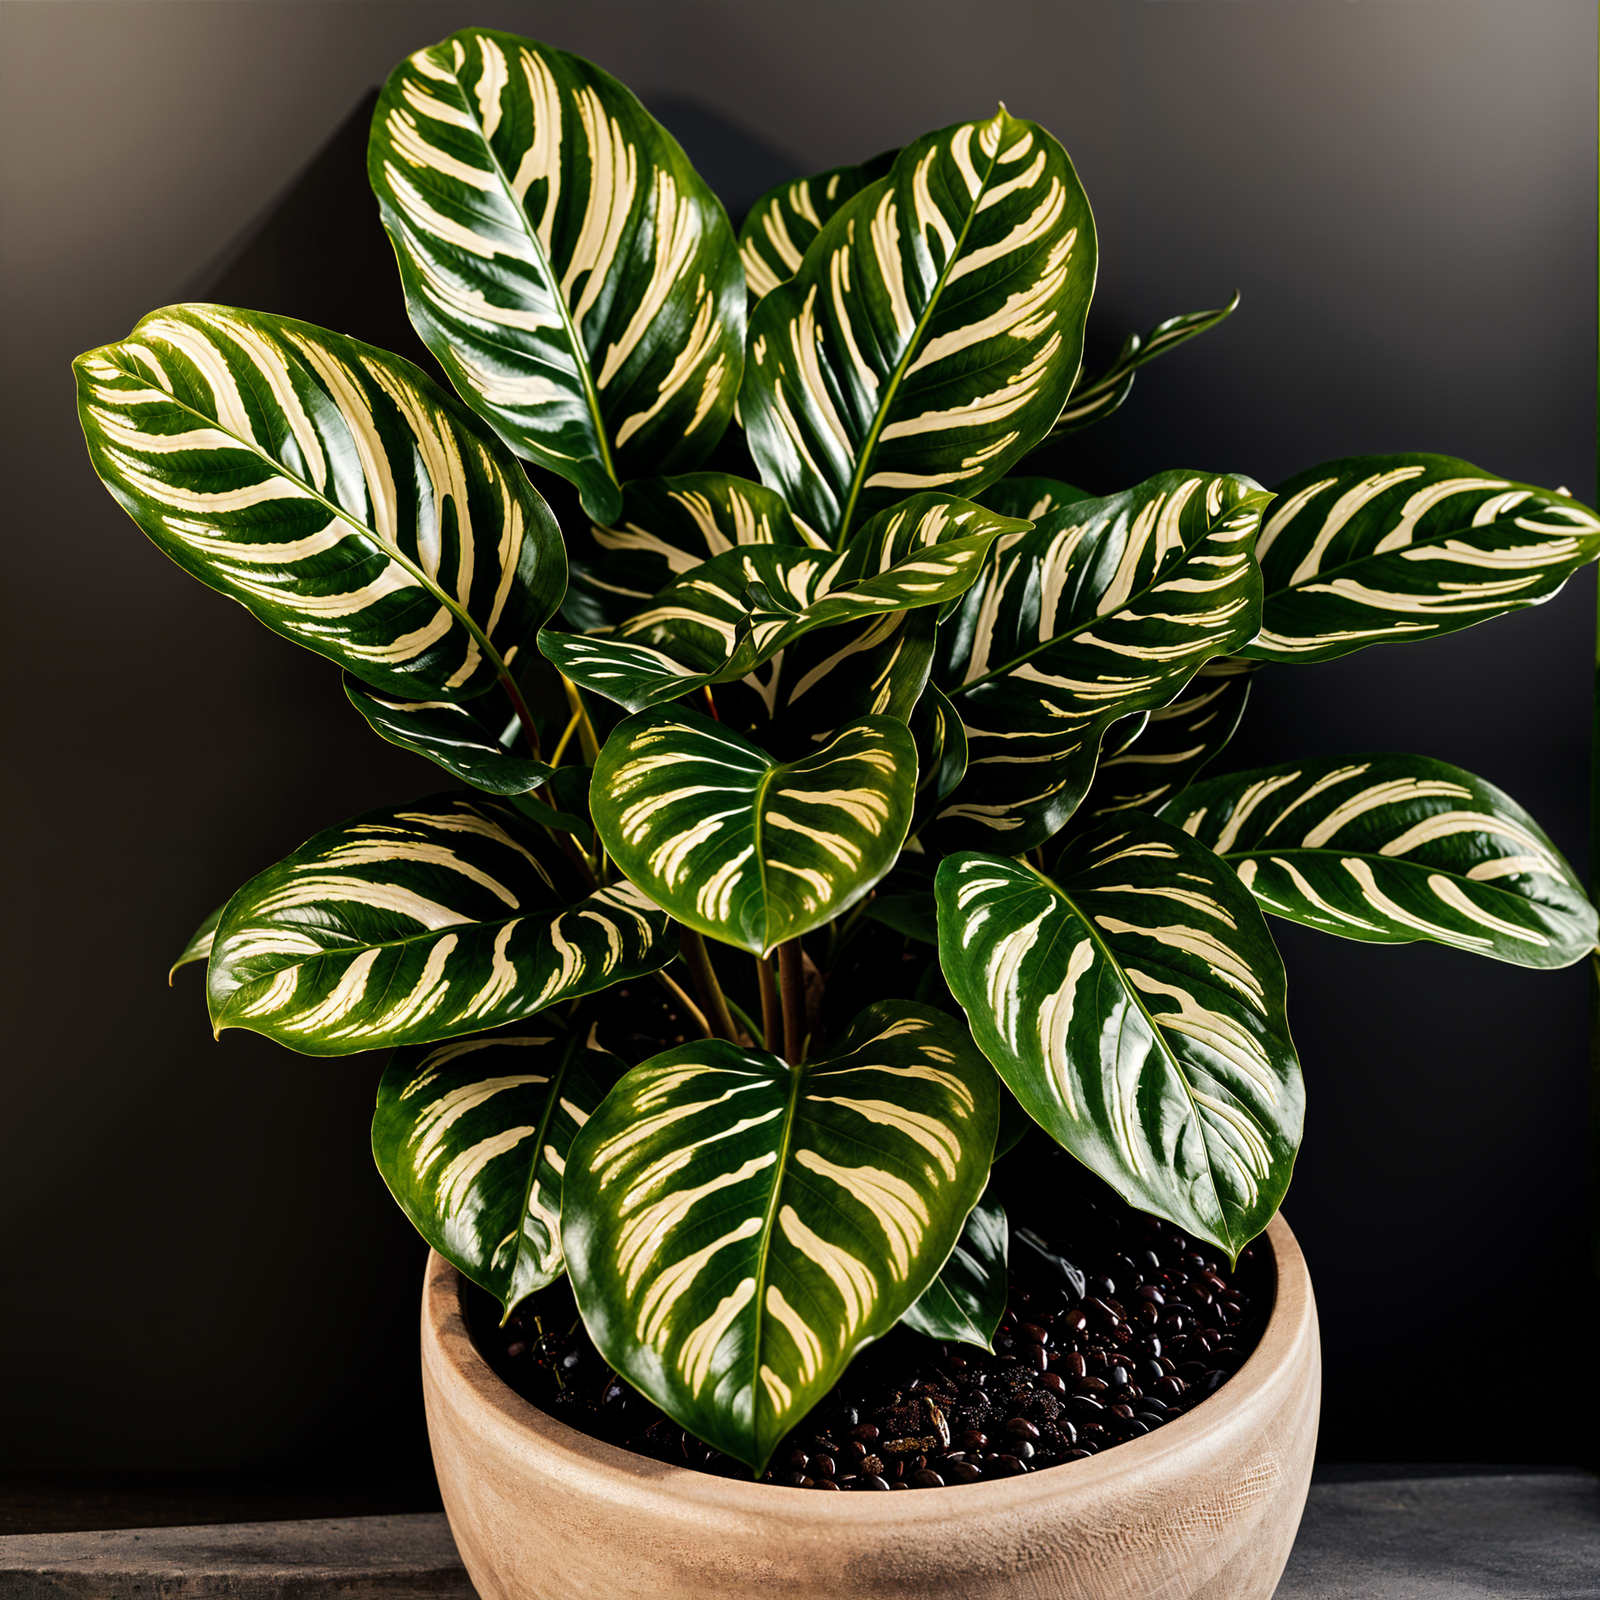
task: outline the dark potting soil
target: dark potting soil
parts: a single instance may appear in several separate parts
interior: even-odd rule
[[[1026,1141],[996,1169],[995,1184],[1011,1218],[1009,1297],[992,1349],[931,1340],[900,1326],[859,1354],[836,1386],[781,1443],[761,1481],[826,1491],[931,1488],[1020,1475],[1080,1460],[1159,1427],[1213,1395],[1253,1351],[1274,1302],[1275,1276],[1270,1249],[1247,1247],[1236,1266],[1172,1225],[1133,1210],[1043,1137]],[[480,1288],[464,1284],[463,1305],[475,1344],[497,1373],[523,1397],[579,1431],[663,1462],[726,1477],[749,1479],[750,1467],[702,1443],[671,1420],[608,1366],[587,1336],[565,1279],[524,1301],[502,1328],[498,1303]]]

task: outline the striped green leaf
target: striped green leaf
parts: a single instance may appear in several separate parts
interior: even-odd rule
[[[731,416],[742,373],[745,289],[736,243],[722,207],[672,139],[618,81],[576,56],[505,33],[467,28],[410,57],[392,73],[376,109],[368,154],[369,178],[398,258],[412,322],[455,386],[517,452],[574,482],[591,517],[608,524],[620,510],[622,480],[692,469],[707,457]]]
[[[863,1011],[825,1058],[792,1066],[769,1054],[709,1040],[666,1051],[628,1072],[571,1145],[562,1216],[562,1240],[579,1306],[601,1355],[676,1421],[759,1472],[783,1436],[835,1382],[856,1351],[888,1330],[926,1290],[946,1261],[987,1179],[997,1120],[996,1076],[959,1025],[937,1011],[908,1002],[885,1002]]]
[[[271,628],[329,658],[381,690],[408,699],[464,700],[510,677],[508,667],[562,597],[566,564],[558,527],[516,462],[482,421],[405,360],[303,322],[215,306],[169,306],[144,318],[127,340],[88,353],[75,361],[81,418],[94,466],[116,499],[166,555],[213,588],[239,601]]]
[[[532,1020],[471,1037],[396,1050],[380,1079],[371,1144],[379,1172],[400,1206],[431,1247],[511,1310],[527,1295],[558,1279],[565,1270],[559,1234],[564,1172],[573,1138],[626,1070],[626,1064],[596,1045],[592,1028],[566,1028],[549,1012]]]
[[[931,1339],[972,1344],[989,1350],[1007,1304],[1009,1226],[1005,1209],[986,1194],[967,1218],[958,1243],[936,1279],[901,1319],[905,1325]]]
[[[242,1027],[269,1036],[306,1055],[336,1055],[387,1045],[432,1042],[526,1018],[549,1006],[665,966],[678,953],[665,914],[628,882],[587,893],[546,835],[506,804],[447,794],[409,806],[373,811],[314,836],[293,853],[249,882],[229,900],[216,932],[208,976],[208,996],[214,1028]]]
[[[1206,663],[1171,703],[1152,712],[1120,750],[1107,749],[1097,767],[1093,784],[1078,813],[1086,819],[1133,809],[1154,810],[1186,788],[1231,739],[1243,715],[1257,663],[1221,655]]]
[[[174,975],[182,966],[209,960],[217,926],[226,905],[217,908],[204,920],[187,942],[169,969],[169,986]]]
[[[784,764],[729,728],[679,707],[643,711],[624,720],[609,738],[595,767],[592,801],[596,829],[612,859],[650,898],[688,926],[759,955],[834,918],[868,891],[892,864],[909,827],[916,775],[915,743],[905,725],[887,716],[868,717],[845,726],[822,750]]]
[[[1036,476],[1013,476],[1001,480],[983,491],[977,498],[980,503],[1001,514],[1037,523],[1048,514],[1068,505],[1094,498],[1087,492],[1053,479]]]
[[[656,594],[707,561],[744,545],[763,544],[800,548],[821,546],[796,525],[780,495],[765,486],[722,473],[696,473],[624,484],[622,512],[611,526],[592,525],[571,554],[571,583],[561,612],[576,629],[585,632],[614,627],[646,608]]]
[[[1168,803],[1161,814],[1227,860],[1266,911],[1356,940],[1389,944],[1428,940],[1534,968],[1564,967],[1582,958],[1597,941],[1596,915],[1577,876],[1526,812],[1498,788],[1458,768],[1419,756],[1384,753],[1303,761],[1205,780]]]
[[[1095,273],[1096,246],[1090,209],[1064,150],[1043,128],[1010,118],[1002,109],[994,118],[925,135],[900,153],[889,176],[862,189],[827,222],[792,279],[767,293],[751,314],[750,358],[740,399],[741,419],[763,480],[781,491],[797,516],[831,543],[840,541],[877,511],[915,492],[942,489],[975,496],[1043,437],[1061,411],[1079,367],[1084,322]]]
[[[457,778],[485,792],[503,795],[526,794],[547,782],[554,770],[547,763],[513,753],[502,737],[490,728],[474,707],[438,700],[405,700],[373,690],[346,673],[343,684],[346,696],[381,738],[427,758]]]
[[[944,845],[989,846],[1013,855],[1045,841],[1065,823],[1090,787],[1102,737],[1112,724],[1132,713],[1168,704],[1206,660],[1249,642],[1260,624],[1260,579],[1251,548],[1268,495],[1247,478],[1180,472],[1163,474],[1117,496],[1071,503],[1044,514],[1032,532],[998,539],[982,576],[942,631],[935,677],[965,724],[969,755],[966,777],[937,818]]]
[[[871,183],[888,175],[900,150],[891,149],[858,166],[844,166],[782,184],[758,199],[747,215],[740,232],[740,255],[750,296],[755,301],[794,275],[812,241],[843,205]]]
[[[1287,1186],[1303,1120],[1303,1089],[1284,1011],[1284,970],[1258,907],[1228,867],[1173,825],[1138,812],[1088,830],[1068,845],[1050,877],[1016,860],[971,852],[945,858],[936,881],[941,966],[980,1046],[1023,1107],[1054,1138],[1132,1204],[1213,1242],[1233,1256],[1268,1224]]]
[[[1429,639],[1551,598],[1574,571],[1600,554],[1600,517],[1567,495],[1498,478],[1464,462],[1436,454],[1344,458],[1299,474],[1277,488],[1278,502],[1262,528],[1257,548],[1266,592],[1261,637],[1241,653],[1260,660],[1307,662],[1331,659],[1373,643]]]
[[[1092,377],[1080,377],[1062,413],[1050,431],[1049,439],[1062,437],[1104,419],[1121,406],[1131,392],[1137,369],[1224,321],[1238,306],[1240,297],[1237,291],[1226,306],[1210,311],[1182,315],[1165,320],[1144,336],[1130,335],[1107,370]]]
[[[912,831],[916,832],[936,815],[964,777],[968,760],[966,733],[959,714],[951,702],[935,685],[929,684],[918,703],[910,723],[918,748],[918,784]]]

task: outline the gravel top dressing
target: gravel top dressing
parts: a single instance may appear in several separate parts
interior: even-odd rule
[[[1272,1307],[1275,1285],[1269,1249],[1246,1248],[1236,1268],[1171,1225],[1132,1210],[1064,1153],[1029,1140],[995,1169],[1011,1221],[1008,1303],[992,1348],[932,1341],[901,1326],[859,1355],[836,1386],[781,1443],[761,1481],[828,1492],[928,1489],[1024,1474],[1080,1460],[1161,1426],[1213,1394],[1253,1351]],[[565,1279],[524,1301],[503,1328],[493,1297],[466,1283],[462,1299],[473,1341],[498,1374],[525,1399],[581,1432],[668,1464],[748,1480],[750,1467],[708,1447],[671,1421],[606,1364],[586,1335]]]

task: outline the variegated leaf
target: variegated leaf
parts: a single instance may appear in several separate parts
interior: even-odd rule
[[[412,699],[464,700],[510,678],[509,665],[560,600],[565,580],[565,556],[556,523],[518,465],[484,423],[408,361],[290,318],[203,305],[167,307],[144,318],[127,340],[90,352],[76,360],[80,414],[94,466],[114,496],[166,555],[287,637],[334,660],[383,691]]]
[[[596,829],[615,863],[651,898],[688,926],[759,955],[830,920],[864,895],[892,864],[909,826],[916,775],[915,743],[904,724],[884,716],[869,717],[845,726],[822,750],[786,765],[719,723],[679,707],[642,711],[618,725],[595,767],[592,800]]]
[[[887,175],[900,151],[893,148],[858,166],[843,166],[779,185],[756,201],[740,230],[740,253],[750,297],[755,301],[793,276],[800,266],[806,250],[832,216],[867,185]]]
[[[981,1046],[1025,1109],[1046,1131],[1132,1204],[1213,1242],[1233,1256],[1269,1222],[1287,1186],[1303,1120],[1303,1089],[1284,1010],[1284,972],[1259,909],[1228,867],[1181,831],[1144,813],[1131,813],[1074,838],[1049,876],[1015,860],[973,852],[941,862],[937,882],[941,967]]]
[[[375,113],[368,157],[369,177],[399,261],[412,322],[452,381],[517,452],[574,482],[591,517],[610,523],[621,508],[621,481],[696,467],[716,443],[732,413],[742,370],[746,288],[727,214],[675,143],[622,84],[582,58],[505,33],[467,28],[410,57],[391,74]]]
[[[1114,814],[1129,809],[1154,810],[1186,788],[1231,739],[1243,715],[1257,663],[1234,656],[1219,656],[1206,663],[1171,703],[1152,712],[1121,749],[1105,751],[1096,769],[1094,781],[1077,814],[1086,819]]]
[[[216,932],[208,977],[208,996],[214,1028],[240,1027],[262,1033],[307,1055],[343,1054],[385,1045],[430,1042],[517,1021],[557,1003],[660,968],[678,954],[666,915],[628,882],[586,893],[561,853],[510,805],[446,794],[405,807],[373,811],[317,835],[239,890],[229,901]]]
[[[1458,768],[1420,756],[1384,753],[1308,760],[1214,778],[1187,789],[1161,812],[1230,863],[1266,911],[1363,942],[1400,943],[1426,939],[1536,969],[1566,966],[1582,958],[1597,943],[1596,915],[1578,878],[1530,816],[1498,788]]]
[[[929,1338],[942,1341],[965,1342],[989,1350],[1007,1304],[1009,1226],[1005,1209],[986,1194],[968,1216],[958,1243],[937,1278],[901,1319],[902,1323]]]
[[[571,583],[561,613],[582,633],[614,627],[646,608],[656,594],[706,561],[744,545],[765,544],[799,548],[821,546],[821,541],[797,526],[779,494],[762,485],[721,473],[696,473],[624,484],[622,511],[612,526],[593,525],[571,556]]]
[[[527,1295],[558,1279],[565,1270],[559,1235],[563,1177],[572,1140],[627,1068],[624,1062],[596,1045],[593,1029],[566,1028],[549,1012],[523,1023],[446,1043],[405,1047],[391,1055],[379,1084],[371,1145],[379,1172],[396,1200],[429,1245],[501,1302],[507,1314]]]
[[[1098,422],[1119,408],[1131,392],[1136,372],[1142,366],[1224,321],[1238,306],[1240,297],[1237,291],[1226,306],[1214,310],[1177,316],[1163,321],[1144,336],[1130,335],[1109,368],[1093,377],[1081,377],[1050,433],[1050,439],[1061,437]]]
[[[887,1331],[929,1286],[951,1252],[987,1179],[997,1117],[995,1074],[959,1025],[935,1010],[908,1002],[885,1002],[863,1011],[825,1058],[795,1065],[717,1040],[686,1044],[629,1071],[572,1143],[564,1195],[562,1239],[579,1308],[602,1356],[680,1424],[760,1472],[781,1438],[834,1383],[857,1350]]]
[[[986,844],[1012,855],[1044,842],[1066,822],[1089,788],[1103,734],[1118,719],[1171,701],[1206,660],[1247,643],[1259,628],[1260,579],[1251,548],[1268,495],[1245,478],[1169,472],[1114,497],[1075,502],[1045,514],[1032,532],[997,540],[982,577],[941,632],[935,678],[956,707],[966,729],[970,757],[965,778],[937,819],[945,846]]]
[[[1078,369],[1096,256],[1092,217],[1071,163],[1057,141],[1036,125],[1011,119],[1002,109],[994,118],[929,134],[900,152],[889,176],[863,189],[827,222],[792,280],[770,291],[751,312],[750,361],[740,399],[741,417],[763,480],[781,491],[796,515],[830,542],[839,542],[877,511],[917,491],[943,489],[975,496],[1043,437],[1063,407]]]
[[[1087,492],[1053,479],[1036,476],[1013,476],[1001,480],[983,491],[977,498],[980,503],[1001,514],[1037,523],[1048,514],[1068,505],[1095,498]]]
[[[1262,527],[1257,547],[1265,593],[1261,638],[1240,653],[1262,660],[1307,662],[1331,659],[1373,643],[1427,639],[1549,599],[1574,571],[1600,554],[1600,517],[1567,495],[1512,482],[1455,459],[1425,454],[1344,458],[1296,475],[1277,488],[1278,502]]]
[[[555,769],[542,761],[515,754],[483,720],[474,707],[438,700],[405,700],[371,689],[347,673],[342,680],[346,696],[382,739],[427,758],[457,778],[485,792],[503,795],[526,794],[547,782]]]
[[[185,965],[209,960],[216,929],[226,904],[213,910],[195,931],[169,969],[169,986],[176,972]]]
[[[935,685],[929,684],[918,703],[909,725],[917,740],[919,766],[917,796],[912,827],[913,835],[933,817],[957,788],[965,774],[968,758],[966,735],[960,716],[950,701]]]

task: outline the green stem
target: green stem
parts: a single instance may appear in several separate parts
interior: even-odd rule
[[[737,1032],[724,995],[718,982],[703,936],[696,931],[684,926],[681,938],[681,951],[712,1026],[712,1035],[736,1043]]]
[[[540,748],[537,733],[532,716],[515,682],[508,673],[502,673],[499,680],[519,721],[530,757],[536,760],[540,759]]]
[[[761,1007],[762,1041],[767,1052],[777,1053],[781,1043],[781,1011],[779,1003],[776,979],[770,958],[756,958]]]
[[[784,1057],[793,1067],[802,1062],[806,1036],[805,1021],[804,973],[800,942],[796,937],[778,947],[779,979],[783,1012]]]
[[[570,708],[579,719],[579,737],[586,764],[593,766],[598,758],[600,744],[579,688],[563,675],[562,681]]]
[[[703,1038],[715,1037],[712,1028],[705,1014],[686,991],[664,971],[658,970],[652,975],[659,984],[664,987],[675,1002],[701,1031]]]
[[[558,766],[569,742],[579,726],[580,720],[579,715],[575,713],[571,718],[550,758],[550,765]]]

